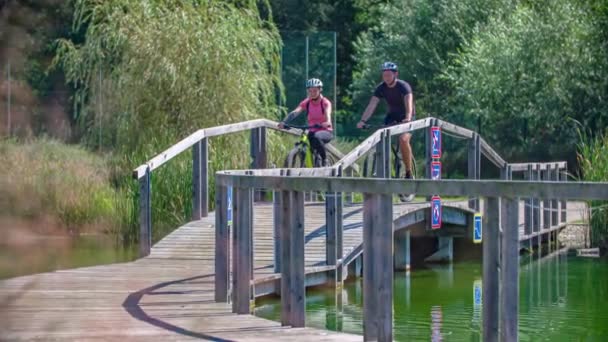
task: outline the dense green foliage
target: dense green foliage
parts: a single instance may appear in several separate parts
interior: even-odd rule
[[[197,0],[83,0],[59,1],[15,1],[0,5],[7,12],[0,20],[0,41],[10,47],[0,58],[21,61],[13,64],[14,106],[29,114],[14,119],[14,126],[28,129],[13,129],[20,136],[48,134],[107,154],[111,183],[129,202],[120,204],[125,228],[120,234],[128,240],[135,239],[136,212],[137,190],[135,182],[129,178],[130,170],[199,128],[262,117],[277,118],[285,91],[304,95],[300,79],[280,79],[282,57],[297,60],[301,50],[281,46],[296,32],[337,31],[337,85],[339,134],[344,137],[360,138],[370,133],[354,127],[380,77],[379,64],[386,59],[400,64],[400,76],[413,85],[418,117],[432,115],[479,131],[503,157],[510,161],[567,159],[571,170],[576,170],[577,126],[588,130],[591,139],[602,132],[608,121],[608,4],[605,0],[545,0],[539,1],[515,0],[336,0],[201,1]],[[161,235],[190,215],[190,157],[187,152],[152,175],[155,231]],[[239,134],[210,141],[211,170],[247,166],[248,134]],[[463,142],[445,139],[443,160],[450,177],[463,175],[465,151]],[[269,147],[272,160],[278,165],[290,145],[272,133]],[[328,53],[314,53],[311,63],[331,65]],[[418,134],[414,139],[415,155],[421,156],[422,140]]]
[[[577,122],[595,133],[600,132],[608,120],[608,66],[606,36],[608,6],[602,1],[583,2],[567,0],[534,2],[498,0],[488,1],[471,0],[459,1],[449,0],[437,1],[397,0],[381,8],[382,18],[399,13],[400,20],[379,21],[358,40],[356,51],[356,70],[352,88],[359,112],[367,100],[374,84],[379,81],[378,65],[382,60],[391,59],[401,64],[401,77],[413,84],[418,113],[423,116],[432,115],[478,130],[509,160],[567,159],[574,163]]]
[[[138,1],[77,1],[75,29],[86,26],[86,39],[83,45],[69,40],[59,40],[57,63],[76,90],[75,105],[79,122],[87,131],[84,141],[88,146],[110,148],[115,156],[115,182],[127,191],[136,205],[138,185],[129,177],[130,170],[199,128],[235,122],[268,115],[276,111],[275,100],[276,89],[281,85],[278,74],[280,38],[273,24],[261,18],[256,5],[249,2],[228,2],[168,1],[156,2]],[[191,214],[191,155],[186,153],[153,174],[153,213],[156,238],[162,236],[168,228],[174,228]],[[245,134],[211,140],[211,169],[245,167],[248,163],[242,155],[249,143]],[[136,238],[135,230],[136,216],[132,216],[124,235],[128,240]],[[98,134],[103,126],[103,136]]]

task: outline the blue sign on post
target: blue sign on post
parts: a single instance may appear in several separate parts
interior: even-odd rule
[[[440,127],[434,126],[431,129],[432,150],[431,157],[434,159],[439,159],[441,156],[441,132]]]
[[[227,220],[228,226],[232,227],[232,187],[228,187],[227,190]]]
[[[431,164],[431,177],[433,180],[437,180],[441,179],[441,162],[437,161],[433,161]]]
[[[436,229],[441,228],[441,213],[442,209],[441,208],[441,200],[439,196],[433,196],[431,199],[431,227],[432,229]]]
[[[482,216],[479,212],[474,215],[473,243],[481,243],[482,241]]]
[[[481,280],[475,280],[474,283],[474,304],[475,306],[479,306],[482,305],[482,284]]]

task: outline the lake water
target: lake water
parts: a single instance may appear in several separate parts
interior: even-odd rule
[[[80,267],[128,261],[134,260],[138,255],[138,246],[125,247],[116,242],[111,236],[101,234],[77,236],[77,237],[53,235],[37,235],[31,234],[24,237],[7,241],[0,241],[0,279],[43,272]]]
[[[608,260],[583,258],[561,254],[537,260],[522,256],[520,274],[519,336],[521,341],[608,341]],[[409,273],[394,273],[394,340],[402,341],[481,341],[482,276],[480,263],[462,263],[446,266],[440,266],[424,269],[417,269]],[[363,291],[362,278],[345,284],[343,291],[339,295],[330,289],[311,289],[307,290],[306,325],[311,327],[363,334],[362,316]],[[277,298],[259,299],[254,313],[261,317],[280,321],[280,304]]]

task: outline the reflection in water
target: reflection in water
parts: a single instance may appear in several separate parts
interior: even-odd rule
[[[433,306],[431,309],[431,340],[434,342],[442,341],[441,333],[441,329],[442,315],[441,306]]]
[[[597,341],[608,341],[608,311],[605,306],[608,301],[608,260],[570,257],[564,254],[558,254],[539,260],[526,256],[521,258],[520,279],[519,332],[521,341],[567,341],[574,340]],[[481,265],[468,263],[413,271],[409,273],[394,273],[394,338],[398,341],[424,340],[441,341],[481,341],[482,315],[482,303],[483,299]],[[344,289],[338,293],[331,289],[311,290],[307,292],[307,326],[363,334],[362,291],[362,279],[344,284]],[[280,303],[278,299],[259,300],[255,315],[280,321]]]

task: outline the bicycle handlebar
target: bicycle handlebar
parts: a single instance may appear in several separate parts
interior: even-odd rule
[[[322,126],[318,124],[312,125],[313,126],[305,125],[294,125],[283,123],[284,128],[287,129],[295,128],[296,129],[307,130],[311,128],[322,128]]]
[[[388,127],[387,125],[381,124],[383,125],[377,124],[365,124],[361,129],[365,130],[372,129],[382,129]]]

